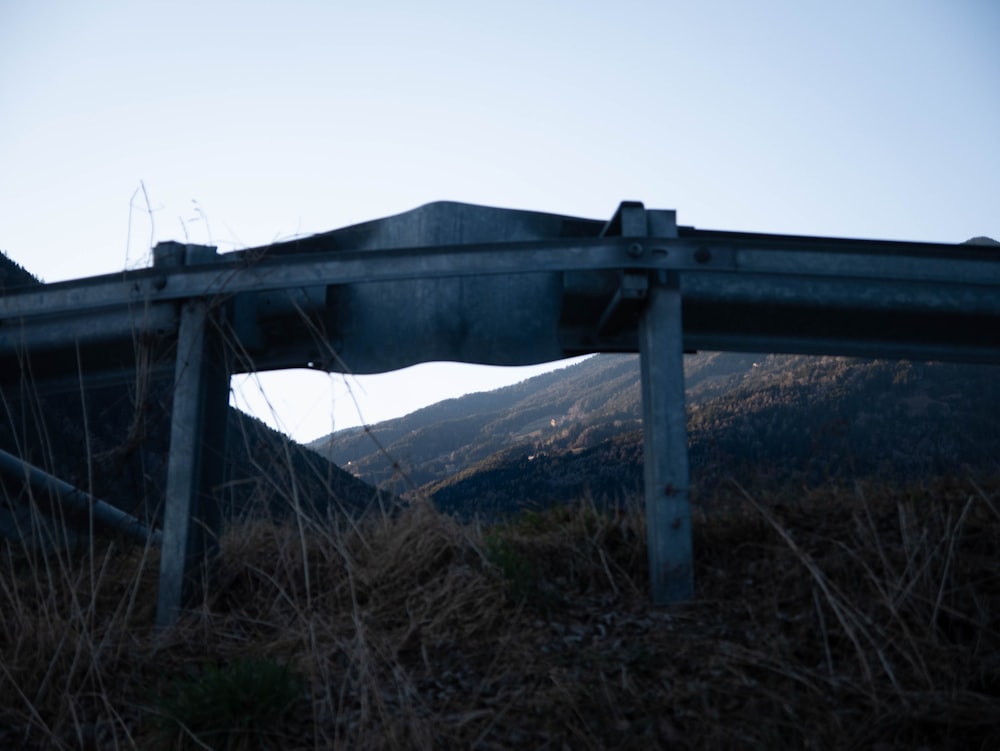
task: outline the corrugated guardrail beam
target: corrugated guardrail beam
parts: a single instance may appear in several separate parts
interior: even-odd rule
[[[602,326],[602,315],[622,288],[621,273],[676,272],[683,300],[685,348],[847,354],[995,362],[1000,360],[1000,265],[996,248],[714,232],[680,227],[673,237],[654,229],[636,237],[601,236],[600,223],[549,215],[545,229],[557,235],[540,239],[521,227],[533,213],[444,204],[415,210],[417,217],[428,211],[447,225],[449,210],[482,229],[450,234],[416,230],[428,226],[405,215],[380,221],[415,226],[411,236],[398,229],[384,234],[396,244],[378,250],[378,222],[364,234],[354,227],[266,248],[221,255],[199,265],[159,267],[5,294],[0,300],[0,373],[17,372],[18,358],[30,350],[34,370],[43,378],[58,374],[79,344],[86,368],[101,370],[100,363],[88,363],[87,349],[95,349],[112,370],[134,360],[136,341],[153,352],[152,362],[166,361],[178,327],[177,301],[205,295],[232,302],[233,326],[248,358],[233,368],[262,370],[298,367],[378,373],[429,358],[524,364],[593,351],[637,350],[637,320],[615,318],[610,329]],[[369,342],[397,330],[423,338],[422,347],[392,356]],[[563,237],[562,224],[571,224],[576,236]],[[160,255],[168,256],[175,244],[165,244]],[[332,346],[342,361],[326,355]],[[313,328],[293,324],[307,318]]]
[[[225,373],[302,367],[356,373],[382,372],[424,361],[447,360],[513,365],[536,363],[587,352],[639,351],[642,359],[650,565],[654,601],[667,602],[691,596],[691,551],[681,352],[700,349],[787,352],[1000,363],[1000,249],[993,247],[716,232],[676,226],[675,213],[624,202],[609,222],[454,203],[435,203],[392,217],[276,245],[220,255],[212,248],[161,242],[150,269],[13,291],[0,297],[0,388],[18,379],[26,362],[35,378],[44,381],[79,375],[87,380],[129,373],[140,358],[151,370],[175,372],[174,431],[181,437],[171,450],[167,548],[161,579],[160,626],[173,622],[184,599],[180,582],[211,546],[190,527],[197,518],[216,518],[204,504],[210,489],[200,469],[213,448],[212,419],[201,419],[207,402],[223,403],[221,379],[208,375],[213,352],[225,359]],[[174,366],[179,342],[187,366]],[[198,327],[191,324],[194,309],[202,310]],[[203,336],[218,337],[206,351]]]

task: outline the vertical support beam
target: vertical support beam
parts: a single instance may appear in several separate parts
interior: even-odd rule
[[[680,290],[676,277],[651,280],[647,304],[640,321],[639,332],[643,411],[645,500],[649,565],[652,595],[655,604],[666,604],[690,599],[694,594],[691,516],[689,502],[689,478]]]
[[[181,609],[199,596],[209,563],[217,552],[222,523],[220,509],[211,492],[222,482],[225,433],[228,403],[229,379],[217,326],[213,320],[209,300],[193,299],[183,303],[180,319],[171,422],[170,453],[168,465],[156,626],[162,628],[174,625]]]

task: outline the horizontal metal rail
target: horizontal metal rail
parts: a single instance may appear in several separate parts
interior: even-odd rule
[[[35,501],[41,511],[54,520],[67,522],[76,532],[86,533],[92,524],[95,532],[106,535],[123,535],[136,541],[158,545],[162,544],[162,532],[149,527],[138,519],[103,501],[95,498],[88,494],[5,451],[0,450],[0,474],[16,482],[25,484],[36,494]]]
[[[732,278],[825,279],[848,283],[928,282],[937,285],[960,284],[972,289],[1000,286],[1000,251],[960,245],[759,236],[719,239],[717,232],[691,236],[677,239],[649,237],[582,241],[549,240],[525,243],[395,249],[380,251],[333,251],[329,256],[291,255],[251,261],[245,251],[231,261],[223,254],[218,262],[163,270],[147,269],[10,291],[0,298],[0,321],[66,314],[76,315],[109,308],[132,308],[132,316],[141,319],[146,305],[199,297],[216,297],[293,288],[422,279],[570,271],[627,269],[681,272],[682,277],[708,286],[717,283],[712,277],[725,272]]]
[[[324,307],[327,289],[362,289],[369,285],[401,283],[399,298],[382,295],[382,309],[403,316],[411,294],[405,284],[412,281],[506,278],[517,279],[561,273],[563,297],[590,308],[604,303],[586,293],[587,275],[612,279],[621,271],[676,274],[684,303],[685,349],[737,349],[878,355],[880,346],[892,349],[892,356],[996,362],[1000,355],[1000,251],[969,246],[714,233],[689,230],[680,237],[602,238],[396,249],[273,254],[266,249],[219,256],[212,263],[130,272],[9,292],[0,298],[0,363],[13,363],[17,353],[54,351],[91,343],[107,350],[113,342],[130,347],[134,339],[176,336],[178,302],[190,298],[252,299],[254,331],[273,307]],[[581,327],[563,326],[564,352],[547,349],[538,357],[551,359],[580,352],[636,348],[636,333],[601,338],[596,330],[599,321],[586,318]],[[906,329],[921,328],[935,316],[945,326],[950,315],[956,335],[977,328],[977,339],[950,352],[946,342],[921,346]],[[816,336],[816,347],[807,346],[808,332],[771,332],[774,317],[810,312],[825,319],[828,336]],[[320,353],[266,357],[267,337],[255,350],[258,362],[236,367],[267,369],[316,366]],[[877,321],[892,315],[901,336],[896,344],[883,336],[873,345],[851,346],[852,333]],[[379,369],[361,362],[351,365],[360,373]],[[319,367],[341,369],[328,362]]]
[[[294,241],[222,255],[209,247],[162,243],[154,250],[153,268],[17,290],[0,295],[0,388],[30,377],[34,388],[78,375],[85,384],[134,375],[138,362],[151,376],[172,375],[175,385],[157,624],[173,623],[216,547],[221,521],[211,493],[230,373],[301,367],[360,373],[382,372],[433,359],[512,365],[535,363],[588,352],[639,351],[642,364],[646,510],[653,600],[662,603],[688,598],[693,592],[682,354],[697,349],[803,353],[1000,363],[1000,248],[975,246],[706,231],[676,225],[676,213],[624,202],[609,222],[453,203],[436,203],[403,214]]]

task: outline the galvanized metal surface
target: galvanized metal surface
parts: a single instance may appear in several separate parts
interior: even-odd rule
[[[641,290],[629,286],[654,271],[677,271],[682,296],[685,349],[741,350],[844,354],[999,362],[1000,358],[1000,252],[993,247],[818,238],[705,231],[682,227],[671,233],[675,212],[644,210],[640,204],[624,204],[610,222],[453,203],[436,203],[393,217],[277,245],[221,255],[174,243],[162,244],[151,269],[27,289],[0,297],[0,378],[14,371],[26,351],[41,378],[55,377],[81,342],[85,370],[97,372],[115,354],[114,370],[134,356],[137,341],[152,352],[147,361],[165,362],[178,325],[177,301],[210,296],[233,306],[232,327],[245,356],[232,365],[236,371],[299,367],[360,373],[379,372],[433,359],[525,365],[595,351],[636,351]],[[99,351],[98,362],[90,362],[89,351]]]
[[[162,541],[162,534],[157,530],[152,530],[138,519],[105,502],[94,497],[5,451],[0,450],[0,474],[12,481],[30,488],[36,512],[43,513],[52,520],[52,524],[69,526],[75,533],[87,533],[92,529],[95,533],[105,535],[119,535],[158,546]],[[10,533],[24,539],[24,530],[16,527],[9,528]],[[32,526],[36,523],[28,520],[25,524]]]
[[[1000,251],[995,247],[875,241],[706,231],[677,226],[675,213],[626,202],[606,221],[452,203],[434,203],[399,215],[271,246],[220,255],[212,248],[166,243],[156,247],[151,269],[26,289],[0,297],[0,385],[17,380],[25,366],[39,380],[131,378],[131,364],[141,360],[148,369],[176,368],[159,625],[171,623],[186,600],[195,569],[211,554],[218,527],[211,495],[210,453],[221,450],[221,436],[212,434],[223,421],[229,373],[300,367],[359,373],[382,372],[433,359],[520,365],[589,352],[634,351],[641,352],[646,443],[646,490],[653,597],[659,603],[687,597],[692,593],[682,353],[699,349],[763,351],[1000,363]]]
[[[225,431],[230,376],[224,365],[223,345],[208,300],[194,299],[186,302],[182,309],[177,351],[164,517],[156,623],[158,627],[167,627],[175,622],[183,606],[195,600],[207,575],[206,567],[217,553],[222,529],[221,514],[213,494],[223,478]]]
[[[672,283],[655,283],[651,285],[648,303],[640,322],[640,358],[643,412],[644,487],[650,581],[653,601],[659,605],[690,599],[694,593],[691,516],[689,500],[689,472],[687,440],[680,294],[674,279]]]

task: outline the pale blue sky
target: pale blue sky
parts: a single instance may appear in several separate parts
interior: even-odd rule
[[[996,0],[748,0],[561,2],[188,2],[0,0],[0,249],[49,282],[146,265],[151,237],[214,244],[226,251],[327,230],[445,199],[604,218],[625,198],[678,211],[679,222],[706,228],[954,242],[979,234],[1000,237],[1000,7]],[[262,383],[284,429],[305,440],[360,421],[338,378],[311,373],[264,377]],[[436,368],[363,380],[353,388],[363,398],[363,420],[373,422],[453,394],[495,386],[482,370]],[[139,186],[145,184],[153,210],[152,225]]]

